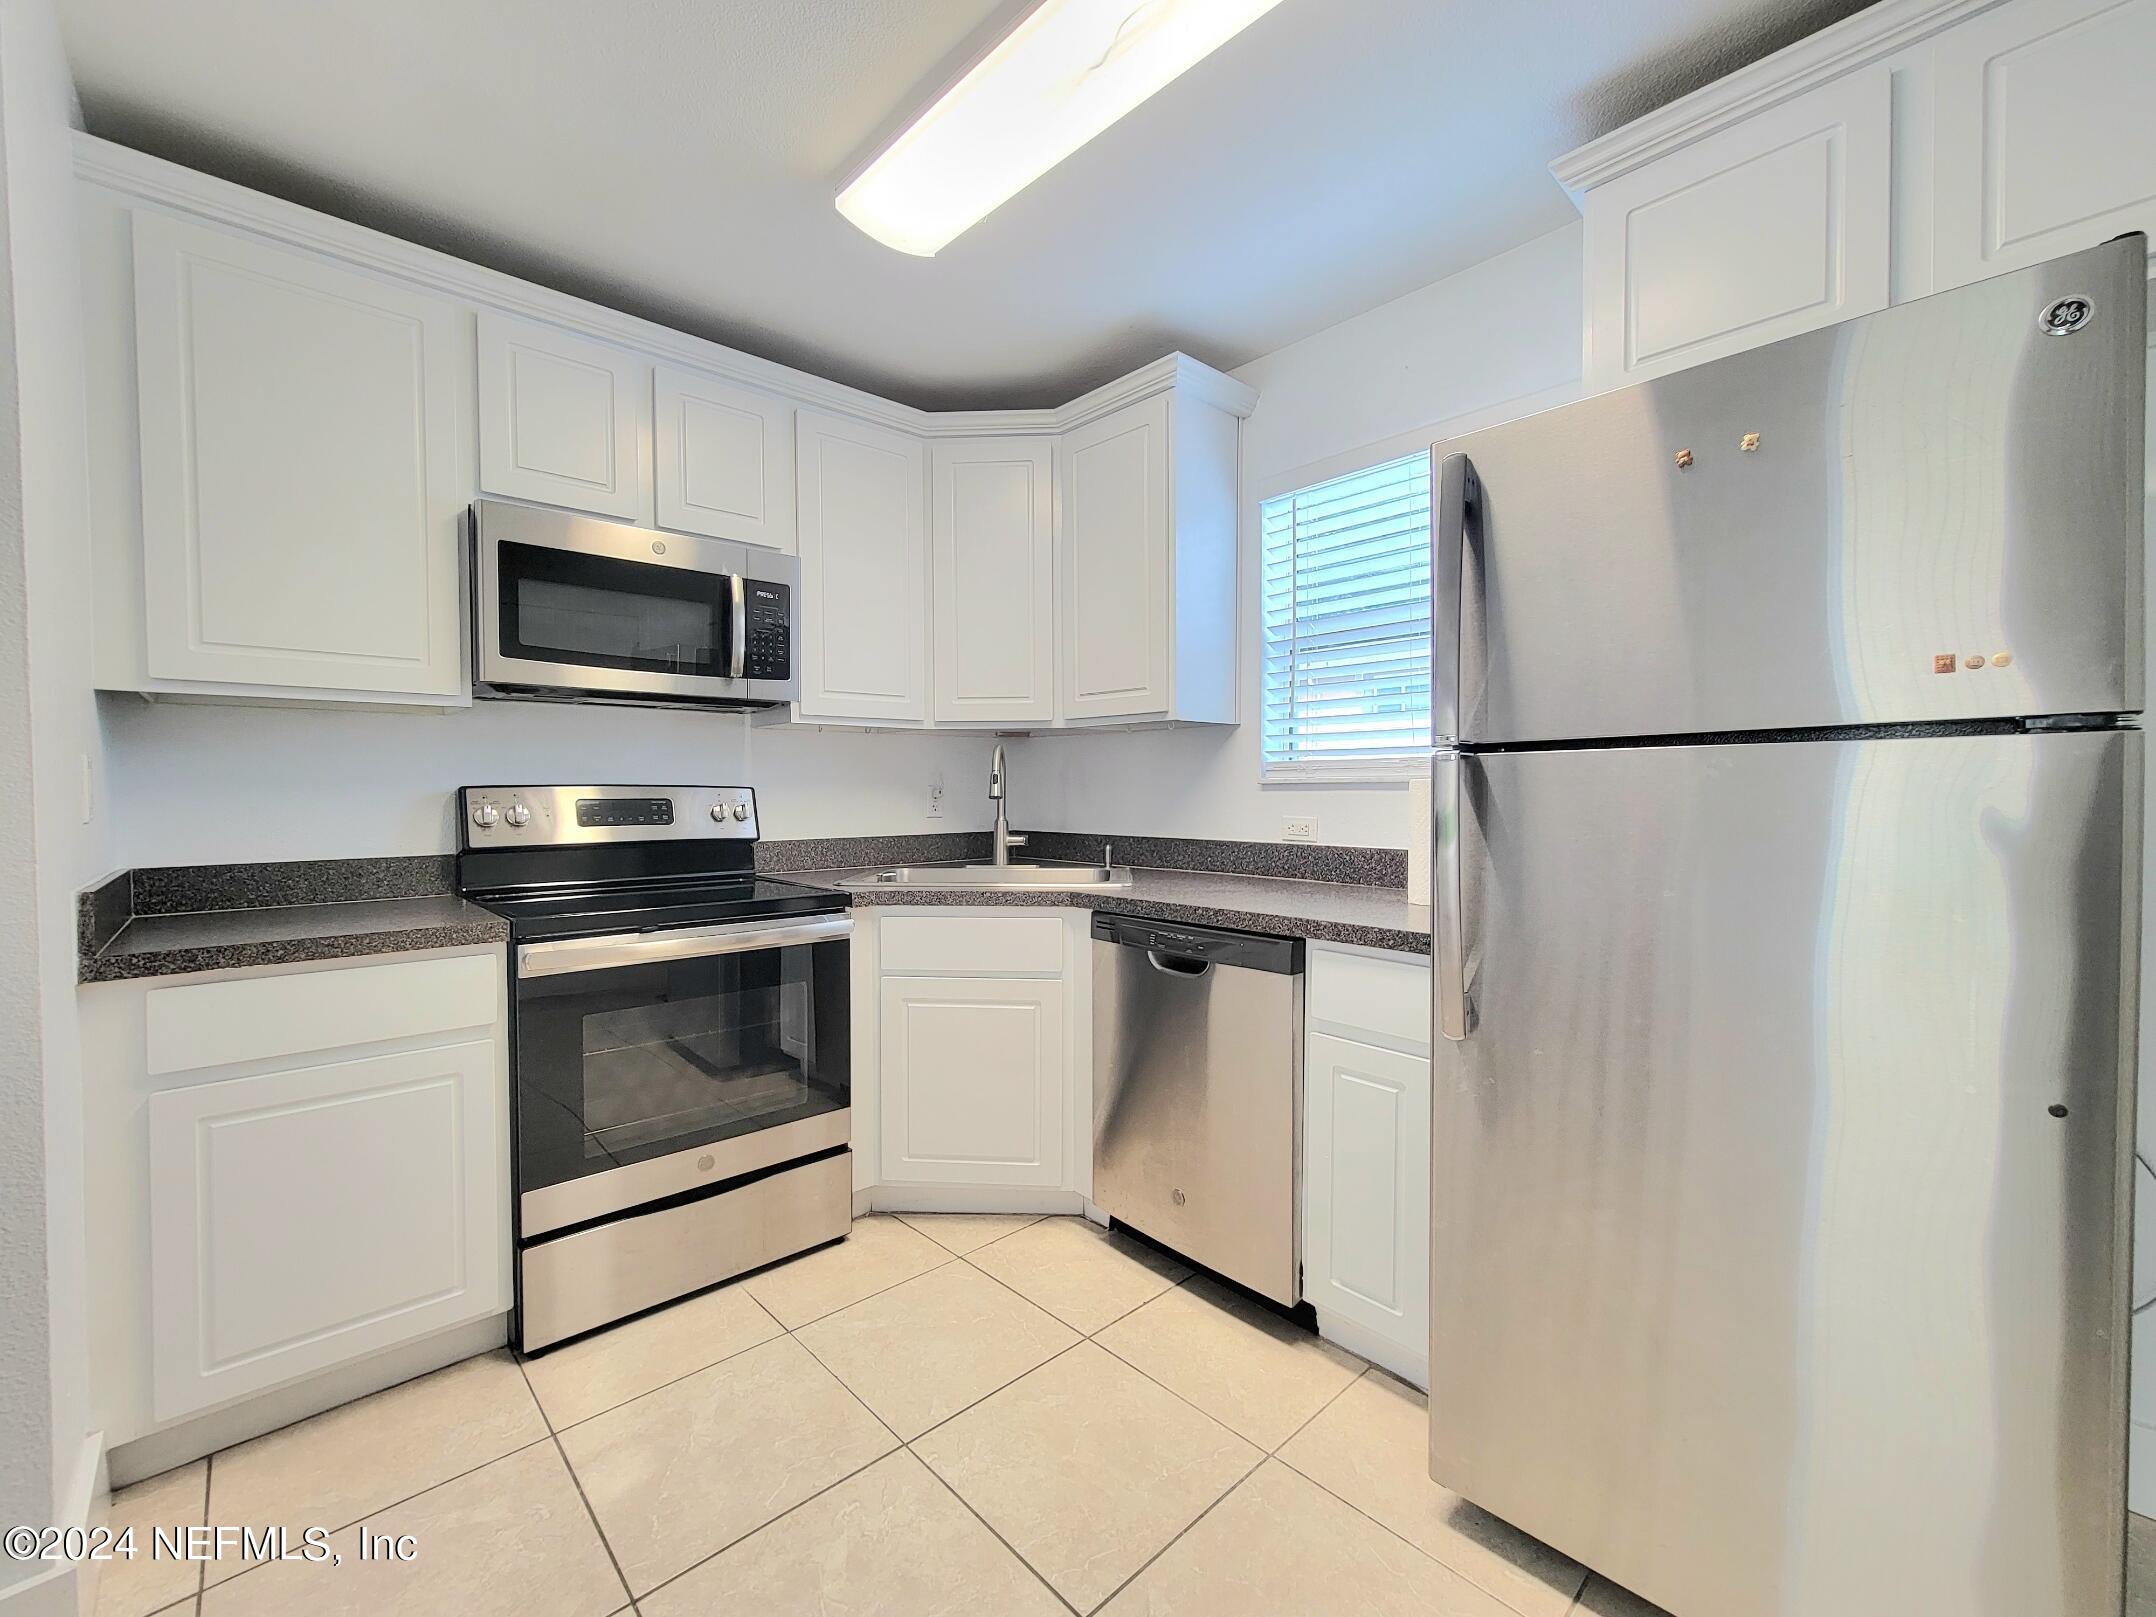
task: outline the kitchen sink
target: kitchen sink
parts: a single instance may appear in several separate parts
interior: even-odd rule
[[[1016,888],[1035,890],[1079,890],[1127,888],[1132,882],[1127,867],[1011,863],[1003,866],[988,864],[896,867],[845,880],[841,886],[857,889],[900,887],[973,889]]]

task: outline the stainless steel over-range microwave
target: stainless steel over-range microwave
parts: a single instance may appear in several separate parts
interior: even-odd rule
[[[797,628],[799,562],[761,547],[650,530],[508,501],[479,501],[472,510],[475,686],[482,696],[739,708],[772,706],[798,697]]]

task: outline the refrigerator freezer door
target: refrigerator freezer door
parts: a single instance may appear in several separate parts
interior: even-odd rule
[[[2126,1426],[2127,1202],[2138,913],[2141,735],[2114,731],[1552,751],[1471,757],[1463,762],[1464,907],[1474,1018],[1463,1042],[1434,1041],[1431,1471],[1434,1478],[1682,1617],[2088,1617],[2120,1610]]]
[[[1474,471],[1460,583],[1460,737],[1471,743],[1673,735],[1881,722],[2140,710],[2145,256],[2138,236],[1436,446],[1440,495],[1463,480],[1443,475],[1446,458],[1463,454]],[[1440,673],[1453,662],[1452,634],[1436,629]],[[1439,550],[1449,531],[1440,497]]]

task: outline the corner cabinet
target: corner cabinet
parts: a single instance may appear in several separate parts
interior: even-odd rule
[[[140,598],[143,686],[275,688],[288,694],[434,703],[468,697],[460,609],[461,516],[469,495],[470,318],[453,303],[330,261],[153,212],[132,217],[133,326],[141,498],[140,570],[126,579]]]
[[[844,417],[802,410],[795,417],[799,542],[802,576],[799,719],[921,723],[928,719],[928,570],[926,460],[922,439]]]
[[[1018,727],[1048,726],[1055,719],[1055,617],[1053,459],[1051,440],[1043,436],[936,441],[930,445],[930,527],[933,562],[933,717],[938,724],[982,723]]]
[[[1887,67],[1878,65],[1831,82],[1595,186],[1584,198],[1585,368],[1590,392],[1626,385],[1883,308],[1889,302],[1892,83]]]
[[[1059,718],[1073,723],[1234,722],[1238,452],[1238,414],[1186,387],[1177,387],[1085,421],[1062,434],[1057,450]]]

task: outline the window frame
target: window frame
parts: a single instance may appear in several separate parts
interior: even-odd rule
[[[1348,758],[1275,759],[1268,754],[1266,711],[1269,697],[1265,570],[1268,561],[1264,509],[1270,503],[1334,481],[1419,457],[1429,466],[1428,440],[1421,440],[1422,446],[1391,444],[1332,458],[1274,478],[1256,490],[1253,513],[1257,571],[1257,654],[1258,668],[1257,719],[1260,785],[1396,785],[1427,775],[1435,751],[1428,739],[1427,714],[1422,742],[1397,753]]]

